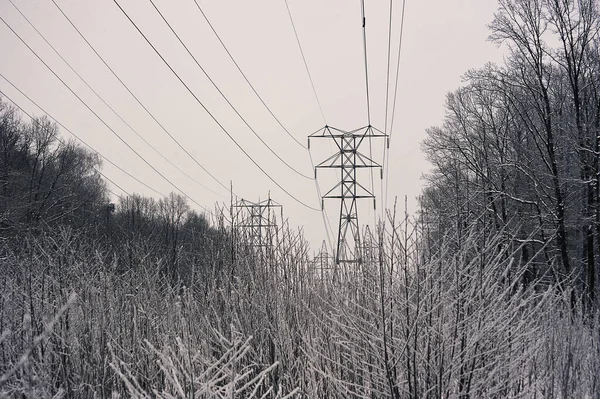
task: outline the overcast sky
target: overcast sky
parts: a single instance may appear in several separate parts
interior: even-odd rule
[[[282,124],[303,145],[308,135],[326,124],[349,130],[367,125],[367,111],[360,0],[288,0],[290,8],[323,111],[324,119],[312,89],[283,0],[200,0],[200,6],[251,83]],[[111,0],[55,0],[103,58],[163,126],[194,156],[197,161],[227,187],[232,180],[234,193],[252,202],[270,197],[282,204],[292,226],[302,227],[315,250],[326,236],[320,212],[309,209],[286,194],[251,162],[170,71]],[[427,127],[442,124],[446,93],[459,87],[464,71],[502,60],[502,52],[487,40],[487,27],[497,6],[497,0],[407,0],[396,109],[390,149],[388,207],[396,196],[409,198],[409,207],[413,210],[428,166],[419,148]],[[219,196],[187,178],[144,143],[87,88],[42,39],[7,0],[0,0],[0,15],[105,122],[169,180],[202,205],[212,209],[216,201],[229,203],[229,194],[178,147],[113,76],[71,26],[51,0],[13,0],[23,13],[97,93],[130,125],[168,159]],[[4,24],[0,23],[0,72],[68,128],[81,137],[102,154],[155,189],[165,194],[177,190],[135,155],[58,80]],[[156,4],[220,90],[261,138],[286,162],[306,177],[314,175],[307,151],[290,138],[259,101],[227,55],[193,0],[154,0]],[[321,207],[313,180],[298,175],[268,150],[231,108],[183,48],[148,0],[117,0],[204,105],[235,140],[277,182],[300,201],[314,208]],[[388,1],[365,0],[371,124],[385,131],[385,111],[389,8]],[[103,172],[127,191],[157,196],[105,161]],[[392,30],[392,70],[396,65],[402,1],[394,0]],[[43,113],[0,78],[0,89],[28,111],[39,116]],[[327,141],[311,141],[311,153],[316,164],[334,151]],[[332,170],[319,171],[319,182],[324,192],[334,185],[339,174]],[[332,200],[324,202],[335,237],[340,205]],[[361,224],[373,223],[372,201],[360,206]],[[372,141],[372,154],[381,163],[383,143]],[[375,175],[378,211],[382,210],[380,179]],[[390,118],[395,71],[390,71]],[[369,175],[360,175],[366,186],[370,185]],[[370,150],[367,143],[361,150],[367,154]]]

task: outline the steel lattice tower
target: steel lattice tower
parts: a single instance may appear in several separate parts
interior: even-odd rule
[[[314,257],[313,262],[313,268],[315,275],[321,279],[321,281],[326,281],[330,276],[331,272],[333,269],[331,266],[331,261],[332,257],[328,254],[327,246],[325,240],[323,241],[321,249],[318,254]]]
[[[282,206],[270,198],[256,203],[242,199],[237,202],[233,207],[243,209],[245,212],[244,222],[240,226],[248,231],[252,247],[261,252],[265,248],[271,246],[272,242],[277,226],[274,220],[273,209],[278,208],[282,209]]]
[[[310,135],[307,143],[310,150],[310,138],[326,138],[334,141],[338,151],[319,164],[315,166],[315,179],[319,168],[327,168],[340,169],[340,181],[332,188],[322,196],[322,209],[324,205],[324,199],[340,199],[340,209],[337,247],[335,258],[336,263],[362,263],[362,251],[358,218],[357,199],[373,199],[375,207],[375,195],[357,181],[357,170],[364,168],[380,168],[382,177],[382,166],[358,151],[364,142],[374,138],[388,138],[388,135],[373,127],[371,125],[350,131],[345,131],[326,125],[325,127]]]
[[[368,224],[365,228],[363,235],[364,239],[362,245],[363,251],[363,259],[365,264],[373,265],[377,263],[379,256],[379,247],[377,239],[373,234]]]

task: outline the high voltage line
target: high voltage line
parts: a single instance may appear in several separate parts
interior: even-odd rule
[[[328,219],[324,208],[318,209],[309,205],[290,193],[263,168],[255,160],[231,135],[227,129],[222,125],[168,62],[124,9],[117,0],[112,0],[119,9],[157,55],[204,110],[219,127],[265,176],[285,193],[304,207],[321,212],[328,238],[331,227],[327,228]],[[237,115],[259,140],[286,166],[305,178],[315,180],[317,195],[321,196],[318,179],[305,175],[289,164],[272,149],[248,123],[211,78],[157,6],[153,0],[149,0],[160,17],[214,87]],[[0,15],[2,21],[55,76],[92,113],[133,152],[152,169],[177,190],[187,197],[189,197],[131,146],[92,109],[16,32]],[[194,0],[196,6],[229,57],[255,95],[283,130],[299,145],[308,150],[312,168],[315,168],[310,151],[294,137],[259,94],[221,38],[198,2]],[[147,113],[178,146],[200,167],[224,188],[230,190],[203,167],[159,122],[124,83],[100,55],[56,2],[52,2],[91,49],[96,54],[113,75]],[[12,1],[8,0],[51,48],[79,78],[120,120],[160,156],[190,179],[208,189],[174,164],[147,141],[108,104],[75,70],[46,39]],[[366,98],[368,126],[371,127],[371,115],[367,50],[365,0],[360,0],[362,20],[362,38],[363,44]],[[392,25],[392,5],[390,0],[386,84],[385,121],[385,135],[388,131],[388,113],[390,98],[390,76]],[[325,115],[319,99],[287,0],[284,0],[287,11],[302,58],[315,98],[323,119],[326,123]],[[389,124],[390,134],[393,128],[398,87],[399,69],[404,24],[405,0],[403,0],[400,34],[391,120]],[[386,171],[384,203],[387,207],[387,198],[389,175],[389,138],[387,152],[384,147],[384,163]],[[369,137],[369,151],[372,159],[371,137]],[[371,171],[371,188],[374,188],[373,174]],[[52,118],[66,130],[73,134],[56,120]],[[382,198],[384,184],[382,180]],[[146,185],[149,189],[162,195]],[[190,198],[195,203],[206,209]]]
[[[321,213],[329,246],[333,251],[333,247],[334,249],[331,239],[333,233],[327,214],[326,210],[321,206]],[[322,197],[322,193],[317,179],[315,178],[315,182],[317,194],[320,201]],[[309,150],[309,155],[312,168],[315,169],[314,162],[312,158],[312,155]]]
[[[0,77],[1,77],[45,114],[53,121],[74,137],[102,159],[106,161],[125,174],[152,191],[162,197],[167,197],[166,195],[154,189],[107,158],[69,129],[65,127],[62,123],[49,114],[34,101],[23,92],[4,76],[0,72]],[[131,197],[134,196],[105,174],[98,168],[93,168],[97,173],[128,196]],[[34,122],[38,120],[25,110],[15,101],[0,89],[0,94],[6,98],[22,112]],[[201,205],[189,197],[186,197],[200,207],[207,213],[214,217],[218,216],[213,212]],[[116,193],[108,188],[105,189],[110,193],[122,200],[123,196]],[[59,137],[56,138],[64,145],[68,144]]]
[[[275,115],[270,108],[259,94],[240,67],[229,50],[224,43],[201,7],[197,0],[194,0],[194,2],[207,23],[226,52],[231,60],[245,80],[251,89],[270,114],[284,131],[299,145],[303,148],[307,150],[307,147],[295,138],[292,134],[282,123]]]
[[[299,142],[283,124],[266,103],[242,70],[212,24],[200,5],[197,0],[193,0],[195,4],[205,20],[231,60],[245,80],[251,89],[270,114],[286,133],[298,144],[308,152],[312,170],[314,170],[314,164],[311,153],[308,149],[308,147]],[[330,247],[333,248],[330,235],[331,226],[328,227],[328,219],[326,211],[327,210],[321,209],[322,216],[326,233]],[[321,197],[321,192],[318,180],[313,178],[315,182],[316,189],[319,201]],[[311,79],[311,85],[312,83],[312,77]]]
[[[214,191],[197,180],[180,168],[151,144],[114,110],[88,83],[71,65],[34,25],[22,12],[14,3],[12,0],[9,0],[11,4],[45,42],[61,59],[78,78],[111,110],[113,114],[119,118],[130,130],[161,157],[189,179],[205,189],[219,196],[224,197],[224,196]]]
[[[112,74],[129,93],[144,110],[171,139],[189,158],[223,188],[229,192],[230,188],[225,185],[204,167],[181,143],[164,127],[123,81],[96,50],[62,9],[54,0],[52,0],[53,4],[57,7],[60,12],[78,34]]]
[[[327,122],[316,90],[304,53],[297,31],[287,0],[284,0],[289,18],[293,29],[294,33],[304,64],[307,73],[312,87],[313,92],[322,116],[324,123],[327,124]]]
[[[122,172],[159,196],[164,196],[164,195],[128,172],[119,166],[96,150],[84,140],[64,125],[50,114],[36,102],[23,92],[1,73],[0,76],[22,95],[26,98],[58,125],[95,153],[99,155],[102,159],[106,161]],[[14,105],[31,118],[34,119],[31,115],[24,110],[21,106],[4,92],[0,91],[3,95],[11,101]],[[121,190],[126,191],[117,185]]]
[[[392,26],[393,8],[393,0],[390,0],[389,5],[389,12],[388,35],[387,55],[386,74],[386,91],[385,108],[384,131],[387,135],[389,100],[389,93],[390,73],[391,51]],[[387,191],[387,186],[383,180],[380,188],[381,198],[383,203],[382,210],[382,219],[385,219],[385,211],[387,204],[386,194],[384,196],[384,185]],[[384,143],[383,164],[387,169],[386,158],[386,143]],[[385,172],[387,174],[387,170]]]
[[[368,125],[371,125],[370,98],[369,95],[368,63],[367,58],[367,49],[366,28],[366,24],[365,7],[364,0],[361,0],[362,27],[363,48],[364,54],[364,59],[365,81],[366,95],[367,115]]]
[[[405,10],[406,0],[403,0],[400,29],[398,49],[397,62],[396,68],[395,83],[394,94],[394,98],[392,106],[392,114],[390,128],[390,139],[393,132],[393,125],[396,107],[397,94],[398,88],[398,84],[400,65],[400,59],[402,47],[405,15]]]
[[[313,93],[322,117],[324,123],[327,125],[327,121],[313,81],[312,77],[303,49],[287,0],[284,0],[285,2],[287,12],[294,34],[303,62],[304,66],[312,88]],[[326,209],[321,206],[321,211],[330,247],[333,251],[334,246],[331,241],[330,234],[333,235],[333,231],[330,224]],[[315,184],[319,198],[321,198],[321,191],[318,180],[315,177]],[[315,167],[310,151],[307,146],[310,157],[311,165],[314,171]]]
[[[138,32],[145,40],[159,57],[171,71],[205,111],[220,128],[249,159],[253,162],[255,166],[279,188],[298,203],[307,208],[316,211],[320,210],[305,203],[296,197],[279,184],[276,180],[251,157],[248,153],[233,137],[229,132],[216,118],[207,108],[179,75],[150,41],[137,25],[130,17],[127,13],[121,6],[117,0],[113,0],[113,1]]]
[[[289,168],[301,177],[311,180],[313,178],[305,175],[290,165],[273,150],[260,136],[251,126],[219,88],[211,77],[201,65],[196,58],[170,24],[155,4],[153,0],[149,0],[151,4],[174,35],[199,68],[211,83],[221,96],[233,110],[242,121],[267,149],[278,159]]]
[[[393,131],[393,126],[395,114],[397,96],[401,54],[403,35],[405,15],[405,10],[406,0],[403,0],[402,7],[401,20],[399,38],[396,72],[394,90],[394,97],[392,105],[392,113],[389,134],[388,149],[389,153],[389,145]],[[389,186],[389,168],[388,170],[389,162],[389,154],[386,159],[385,156],[386,152],[384,150],[384,154],[385,172],[386,173],[385,180],[385,188],[384,209],[387,208],[387,197]],[[391,24],[389,29],[391,30]],[[386,121],[386,127],[387,125],[387,119]],[[391,4],[390,7],[391,10]]]
[[[384,132],[387,133],[388,110],[389,106],[389,91],[390,73],[391,51],[392,26],[393,6],[393,0],[390,0],[389,7],[389,12],[388,35],[387,57],[386,82],[386,92],[385,111]]]
[[[147,160],[126,141],[91,108],[65,81],[38,55],[10,25],[0,15],[0,19],[20,40],[43,64],[90,112],[123,143],[139,158],[155,172],[174,188],[187,198],[202,208],[205,208],[194,200],[163,174]]]
[[[32,122],[36,122],[38,120],[30,114],[25,110],[16,102],[4,92],[0,89],[0,95],[6,98],[15,106],[22,112],[30,118]],[[111,183],[116,187],[129,196],[131,196],[131,194],[120,186],[107,176],[98,168],[93,168],[98,174]],[[24,94],[9,81],[0,73],[0,76],[16,89],[22,94]],[[122,198],[122,196],[115,193],[112,190],[106,189],[111,193],[117,197]],[[92,149],[92,151],[100,157],[106,160],[100,153]],[[58,135],[57,140],[64,145],[67,145]],[[48,115],[50,118],[56,122],[52,117]]]
[[[367,117],[369,127],[371,124],[371,117],[370,102],[369,87],[368,64],[367,44],[366,27],[365,2],[361,0],[360,5],[361,5],[362,27],[363,50],[364,56],[365,85],[366,93]],[[370,180],[371,192],[374,192],[374,180],[373,171],[374,170],[370,169]],[[372,159],[372,137],[369,137],[369,158]],[[374,222],[374,227],[376,224],[376,214],[374,210],[373,214]]]
[[[10,85],[23,96],[33,104],[59,126],[70,134],[96,154],[102,159],[110,164],[134,180],[161,197],[166,197],[166,195],[153,188],[115,163],[98,151],[84,140],[78,135],[64,125],[57,119],[49,113],[30,97],[15,85],[0,72],[0,76]],[[4,92],[0,90],[0,93],[15,105],[20,110],[27,115],[30,119],[35,120],[33,116],[26,111],[15,101]],[[99,174],[129,196],[132,195],[99,170],[99,169],[95,169]],[[204,206],[199,203],[192,198],[182,193],[183,195],[210,215],[215,216],[215,214]]]

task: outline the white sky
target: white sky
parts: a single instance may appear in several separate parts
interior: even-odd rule
[[[266,199],[267,195],[282,204],[292,226],[301,227],[316,251],[325,235],[320,212],[309,210],[282,192],[238,149],[165,66],[112,1],[56,0],[93,46],[152,113],[200,163],[228,187],[231,180],[236,194],[248,200]],[[407,195],[412,210],[422,185],[421,176],[429,168],[419,148],[427,127],[442,123],[446,93],[459,87],[464,71],[502,60],[502,51],[487,41],[487,27],[497,6],[497,0],[407,0],[395,119],[390,150],[388,204]],[[12,0],[71,65],[124,119],[174,163],[208,187],[224,196],[220,197],[189,180],[134,135],[61,61],[7,0],[0,0],[0,14],[68,85],[125,140],[190,197],[211,209],[216,201],[229,203],[229,194],[183,153],[122,87],[67,22],[51,0]],[[310,85],[283,0],[200,0],[200,5],[246,75],[280,121],[303,144],[307,135],[325,125]],[[360,0],[288,0],[327,124],[348,130],[367,125]],[[4,24],[0,23],[0,72],[66,126],[91,144],[95,149],[162,193],[177,191],[139,159],[68,91]],[[307,152],[288,137],[248,87],[191,0],[158,0],[154,1],[214,81],[249,124],[283,159],[305,175],[313,176]],[[258,163],[289,192],[312,207],[320,207],[313,181],[296,175],[265,148],[225,102],[168,29],[148,0],[122,0],[118,1],[214,116]],[[366,0],[366,17],[372,125],[384,131],[389,2]],[[153,196],[150,191],[105,162],[103,172],[128,191]],[[402,1],[394,0],[392,55],[391,67],[395,67]],[[0,89],[34,115],[43,114],[0,78]],[[310,142],[315,164],[326,158],[333,149],[324,139]],[[340,204],[332,200],[324,202],[335,237]],[[325,169],[318,174],[323,192],[336,183],[337,172]],[[360,206],[361,223],[373,222],[372,201]],[[373,141],[373,156],[381,163],[383,143]],[[376,172],[374,189],[381,212],[380,181]],[[368,175],[360,175],[366,187],[370,184]],[[392,69],[390,91],[395,77]],[[367,144],[360,149],[368,155]]]

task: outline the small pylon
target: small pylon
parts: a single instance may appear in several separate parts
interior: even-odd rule
[[[247,231],[251,245],[254,249],[262,253],[264,248],[272,247],[272,240],[276,233],[277,227],[273,213],[274,208],[280,208],[282,211],[282,206],[270,198],[266,200],[260,201],[256,203],[242,199],[235,203],[232,207],[242,209],[246,213],[242,218],[243,222],[239,226]]]
[[[332,263],[332,258],[329,254],[325,240],[323,241],[321,249],[318,254],[314,257],[313,262],[313,268],[315,275],[321,279],[321,281],[326,281],[330,275],[330,272],[334,269]]]
[[[374,265],[378,262],[379,256],[379,246],[376,238],[373,234],[368,224],[365,228],[363,236],[364,237],[363,244],[363,259],[364,263],[370,265]]]

